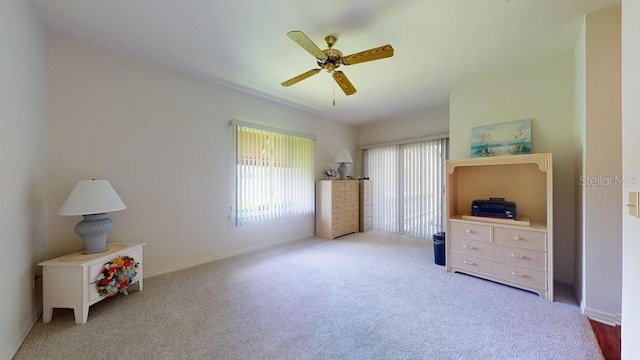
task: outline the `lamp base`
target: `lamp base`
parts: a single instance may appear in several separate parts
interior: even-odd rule
[[[347,167],[345,163],[340,163],[340,165],[337,170],[338,171],[340,180],[346,180]]]
[[[75,232],[80,235],[84,243],[85,248],[83,252],[85,254],[90,254],[104,252],[109,248],[106,245],[109,232],[114,228],[114,222],[108,218],[106,213],[99,214],[83,215],[84,219],[75,226]]]

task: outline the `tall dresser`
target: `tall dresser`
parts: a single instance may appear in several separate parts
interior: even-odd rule
[[[340,236],[359,231],[359,190],[358,181],[350,180],[319,180],[316,184],[316,236],[327,239],[334,239]]]
[[[373,229],[373,182],[370,180],[359,180],[359,196],[360,200],[359,215],[359,231],[364,232]]]

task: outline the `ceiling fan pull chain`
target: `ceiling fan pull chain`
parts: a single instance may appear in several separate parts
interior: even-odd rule
[[[335,108],[335,87],[336,83],[334,81],[333,83],[333,105]]]

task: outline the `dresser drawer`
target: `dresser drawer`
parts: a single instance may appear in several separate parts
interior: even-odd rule
[[[475,224],[460,222],[455,222],[451,221],[451,236],[459,238],[463,238],[468,239],[486,241],[491,241],[491,226],[479,224]]]
[[[345,200],[349,201],[356,200],[357,200],[358,196],[358,192],[356,191],[347,191],[343,194],[345,194]]]
[[[509,263],[515,265],[537,269],[543,271],[546,269],[546,253],[544,252],[530,249],[507,246],[496,245],[493,248],[492,258],[498,261]]]
[[[362,222],[363,228],[362,230],[368,230],[373,228],[373,219],[371,218],[364,218]]]
[[[364,205],[372,205],[373,203],[373,195],[371,194],[364,194],[362,198],[363,204]]]
[[[357,221],[358,217],[358,215],[357,211],[349,211],[347,212],[333,213],[332,218],[333,223],[343,223],[351,221]]]
[[[373,206],[371,205],[366,205],[368,206],[364,206],[362,210],[362,215],[364,218],[368,218],[373,216]]]
[[[546,233],[534,231],[517,229],[511,228],[495,227],[494,232],[494,242],[498,244],[502,244],[526,248],[543,251],[546,251]]]
[[[451,255],[452,265],[458,268],[481,274],[491,274],[492,266],[492,261],[485,259],[458,253],[452,252]]]
[[[498,277],[506,281],[538,289],[547,290],[546,277],[546,272],[527,268],[513,265],[499,263],[495,262],[493,272]]]
[[[451,242],[451,251],[466,255],[477,256],[487,258],[491,257],[491,246],[492,246],[489,242],[466,239],[458,238],[452,238],[450,244]]]
[[[332,201],[335,202],[341,202],[346,200],[346,193],[343,191],[336,191],[332,192]]]
[[[358,231],[358,225],[356,221],[351,221],[351,222],[332,224],[332,233],[333,237],[335,237]]]
[[[358,208],[357,201],[352,201],[348,202],[334,203],[332,206],[333,213],[338,212],[353,211],[357,211]]]
[[[350,191],[357,192],[358,188],[358,184],[357,181],[350,181],[345,183],[344,182],[345,187],[345,191]]]
[[[364,181],[363,184],[363,192],[366,193],[372,193],[373,191],[373,183],[370,181]]]
[[[332,192],[343,192],[346,190],[345,183],[341,182],[332,182]]]
[[[547,290],[546,277],[546,272],[518,266],[509,264],[502,263],[472,256],[451,252],[452,266],[463,271],[468,271],[483,276],[496,279],[500,279],[515,284],[537,289]]]

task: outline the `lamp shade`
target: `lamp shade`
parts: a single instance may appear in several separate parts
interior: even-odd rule
[[[335,158],[334,161],[336,163],[342,163],[349,164],[353,163],[353,161],[349,153],[346,149],[342,149]]]
[[[107,180],[83,180],[78,182],[60,209],[58,215],[68,216],[79,215],[98,214],[127,209],[125,205],[112,186]]]

